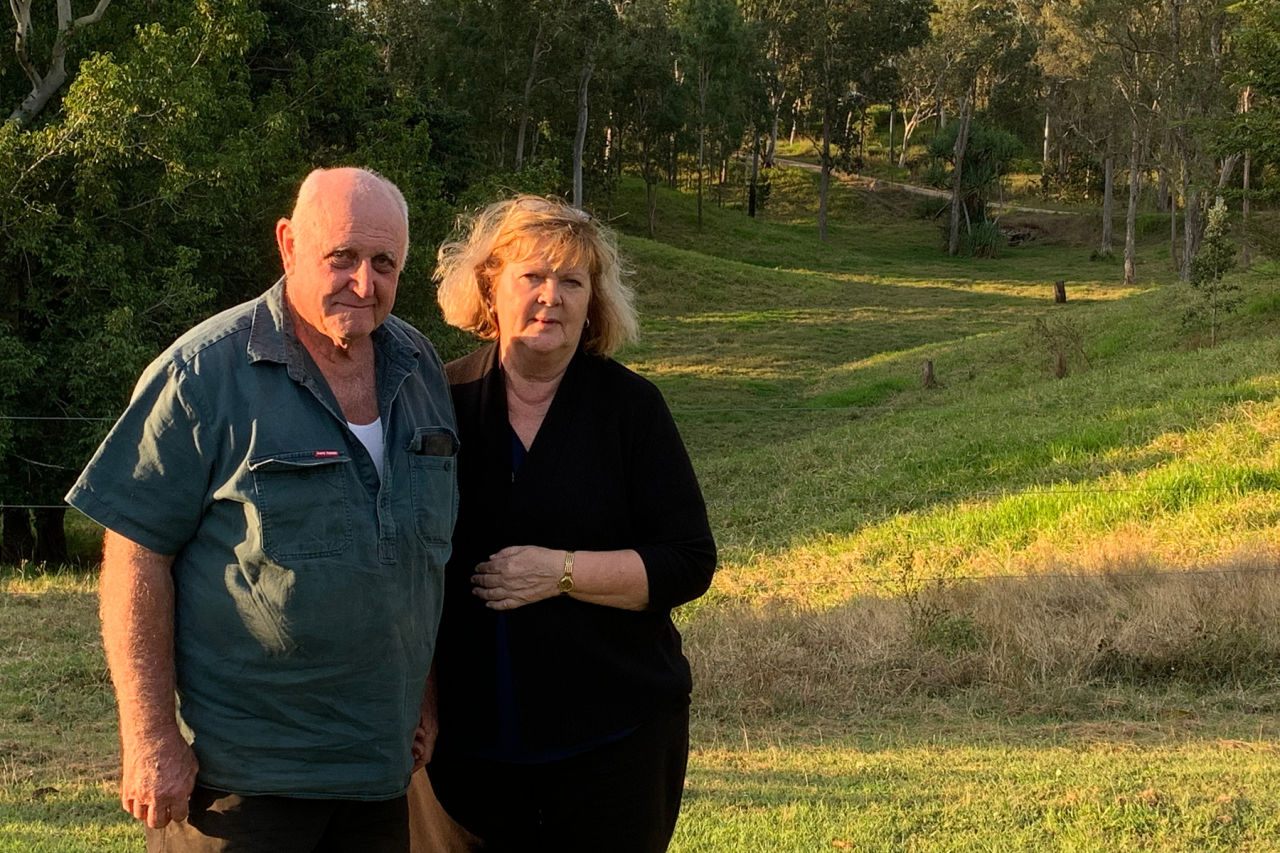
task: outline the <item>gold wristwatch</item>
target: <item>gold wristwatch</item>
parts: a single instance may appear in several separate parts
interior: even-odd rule
[[[575,551],[566,551],[563,574],[557,583],[557,589],[560,594],[567,594],[572,592],[574,588],[573,567],[574,567]]]

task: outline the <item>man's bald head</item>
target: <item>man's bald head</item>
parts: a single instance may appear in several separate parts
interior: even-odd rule
[[[306,216],[318,204],[328,203],[336,197],[354,194],[366,194],[383,195],[393,203],[403,216],[406,239],[405,252],[407,256],[409,212],[406,199],[394,183],[374,171],[356,167],[338,167],[334,168],[318,168],[309,173],[300,186],[290,219],[296,221],[302,216]]]
[[[285,297],[301,321],[341,350],[355,342],[368,336],[390,313],[408,248],[408,208],[398,188],[374,172],[356,168],[314,170],[302,183],[291,218],[279,220],[276,231],[286,277]],[[300,335],[306,342],[306,329]]]

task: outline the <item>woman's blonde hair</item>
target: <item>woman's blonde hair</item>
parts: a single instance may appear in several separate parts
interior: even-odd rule
[[[493,283],[506,263],[520,261],[538,252],[557,267],[584,265],[590,273],[591,296],[581,345],[590,353],[608,356],[637,336],[638,324],[633,291],[626,283],[614,232],[590,215],[558,199],[523,195],[492,204],[470,218],[459,218],[458,237],[441,245],[434,277],[439,284],[437,296],[445,321],[489,341],[500,335],[493,309]]]

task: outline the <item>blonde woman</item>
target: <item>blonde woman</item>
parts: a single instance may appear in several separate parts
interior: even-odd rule
[[[710,584],[717,557],[700,489],[671,415],[656,387],[608,357],[636,333],[636,315],[611,231],[597,220],[557,200],[522,196],[490,206],[473,219],[460,239],[441,247],[436,275],[445,319],[489,342],[477,351],[446,366],[458,418],[460,513],[446,575],[446,601],[437,655],[439,734],[428,774],[443,808],[490,850],[665,851],[677,819],[687,758],[690,675],[670,609],[703,594]],[[415,835],[431,834],[429,815],[414,813]]]

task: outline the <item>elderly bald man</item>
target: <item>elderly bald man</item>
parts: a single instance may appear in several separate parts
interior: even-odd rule
[[[442,576],[457,508],[455,420],[440,361],[426,337],[391,313],[408,248],[408,209],[397,187],[370,171],[346,168],[312,172],[301,186],[293,213],[275,227],[285,275],[261,296],[208,319],[181,337],[145,370],[126,409],[66,499],[106,528],[100,589],[104,644],[120,710],[123,808],[145,824],[149,850],[398,851],[407,849],[405,792],[411,773],[429,754],[434,728],[427,684],[441,604]]]

